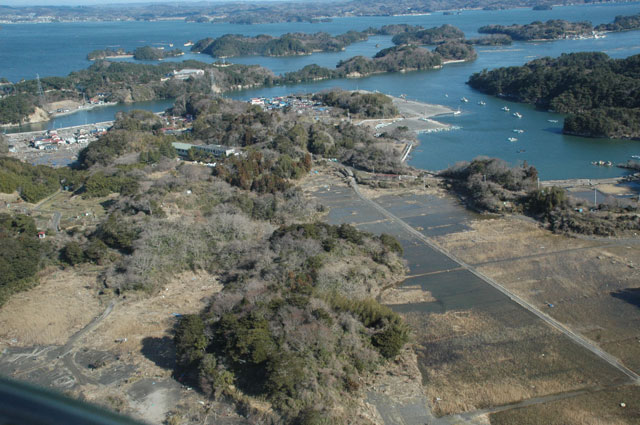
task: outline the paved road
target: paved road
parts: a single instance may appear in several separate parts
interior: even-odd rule
[[[577,344],[585,348],[624,374],[635,384],[640,384],[640,376],[622,364],[619,359],[601,349],[596,345],[582,336],[574,332],[561,323],[495,281],[464,262],[434,243],[433,241],[415,229],[407,223],[387,210],[377,203],[362,195],[354,178],[350,176],[350,185],[358,197],[392,221],[402,226],[409,233],[417,238],[435,250],[446,256],[493,287],[510,298],[510,299],[535,315],[552,327],[565,335]]]

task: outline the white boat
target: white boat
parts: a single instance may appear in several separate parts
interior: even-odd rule
[[[640,161],[640,155],[631,155],[631,158],[635,159],[639,159]]]
[[[454,111],[453,114],[456,115],[460,115],[461,113],[461,111],[458,107],[458,110]]]
[[[182,45],[185,47],[193,46],[195,44],[190,40]]]
[[[478,104],[478,105],[485,106],[486,104],[487,103],[483,101],[479,101]]]
[[[549,119],[548,121],[547,119],[548,122],[553,123],[558,123],[558,120]]]
[[[506,139],[510,142],[514,142],[518,141],[518,139],[514,137],[510,137]]]
[[[513,132],[516,133],[520,134],[524,133],[524,130],[520,129],[514,129]]]
[[[518,112],[514,112],[513,115],[514,117],[521,118],[523,117],[522,114],[521,114]]]
[[[469,101],[466,97],[462,97],[460,100],[465,103],[469,102]]]
[[[507,112],[511,111],[510,110],[507,106],[505,106],[500,109]]]

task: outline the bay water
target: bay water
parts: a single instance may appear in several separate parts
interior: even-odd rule
[[[482,155],[502,158],[514,165],[525,161],[538,167],[542,179],[579,178],[600,178],[624,175],[625,171],[615,167],[592,167],[591,161],[625,162],[631,155],[640,154],[640,141],[580,138],[561,134],[563,115],[536,110],[533,106],[513,103],[485,95],[471,89],[466,83],[471,73],[502,66],[517,66],[539,57],[582,51],[602,51],[617,59],[640,53],[640,32],[609,33],[604,39],[564,40],[549,42],[517,42],[510,46],[479,47],[477,61],[449,64],[438,70],[377,75],[358,79],[344,79],[232,92],[225,96],[241,100],[257,97],[313,92],[329,88],[377,90],[395,96],[406,94],[408,98],[460,108],[462,114],[437,118],[455,126],[456,130],[419,135],[421,145],[413,152],[410,165],[435,170]],[[15,81],[42,76],[61,75],[90,66],[85,56],[89,51],[108,47],[129,50],[145,45],[184,49],[188,53],[174,60],[195,59],[208,62],[217,60],[207,55],[192,54],[182,44],[206,37],[216,37],[229,33],[250,35],[267,34],[276,36],[288,32],[312,32],[323,31],[336,34],[394,23],[405,23],[430,27],[449,23],[462,29],[468,37],[475,37],[480,26],[490,24],[524,24],[535,20],[562,19],[573,21],[587,20],[595,24],[610,22],[618,15],[630,15],[640,12],[640,2],[629,3],[556,7],[549,11],[533,11],[527,8],[493,11],[470,10],[457,15],[434,14],[418,16],[337,18],[328,23],[286,23],[251,25],[183,23],[178,21],[27,24],[6,24],[0,30],[0,76]],[[375,36],[366,41],[354,44],[341,52],[277,58],[252,57],[230,58],[227,62],[263,65],[279,75],[312,63],[333,68],[339,61],[357,55],[371,56],[381,49],[392,45],[390,36]],[[102,107],[57,118],[34,128],[56,128],[110,120],[120,110],[143,109],[159,112],[171,105],[171,100]],[[515,110],[523,115],[520,120],[512,115]],[[511,108],[509,113],[500,110],[504,106]],[[462,97],[468,98],[468,103],[460,102]],[[509,136],[517,138],[515,142],[508,141]],[[525,130],[514,134],[513,129]]]

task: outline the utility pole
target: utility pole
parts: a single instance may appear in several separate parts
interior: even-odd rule
[[[597,207],[597,190],[594,186],[594,207]]]
[[[38,96],[39,96],[42,107],[44,107],[45,103],[45,97],[43,89],[41,83],[40,79],[39,74],[36,74],[37,78],[37,84]]]

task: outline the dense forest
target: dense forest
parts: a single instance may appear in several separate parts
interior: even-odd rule
[[[603,52],[584,53],[564,54],[557,58],[545,58],[537,59],[519,67],[500,68],[473,74],[468,82],[473,88],[492,95],[504,96],[520,102],[530,103],[542,108],[570,114],[566,119],[564,129],[566,133],[597,137],[636,138],[640,137],[640,131],[637,125],[640,105],[640,75],[638,71],[640,63],[640,54],[623,59],[611,59]]]

